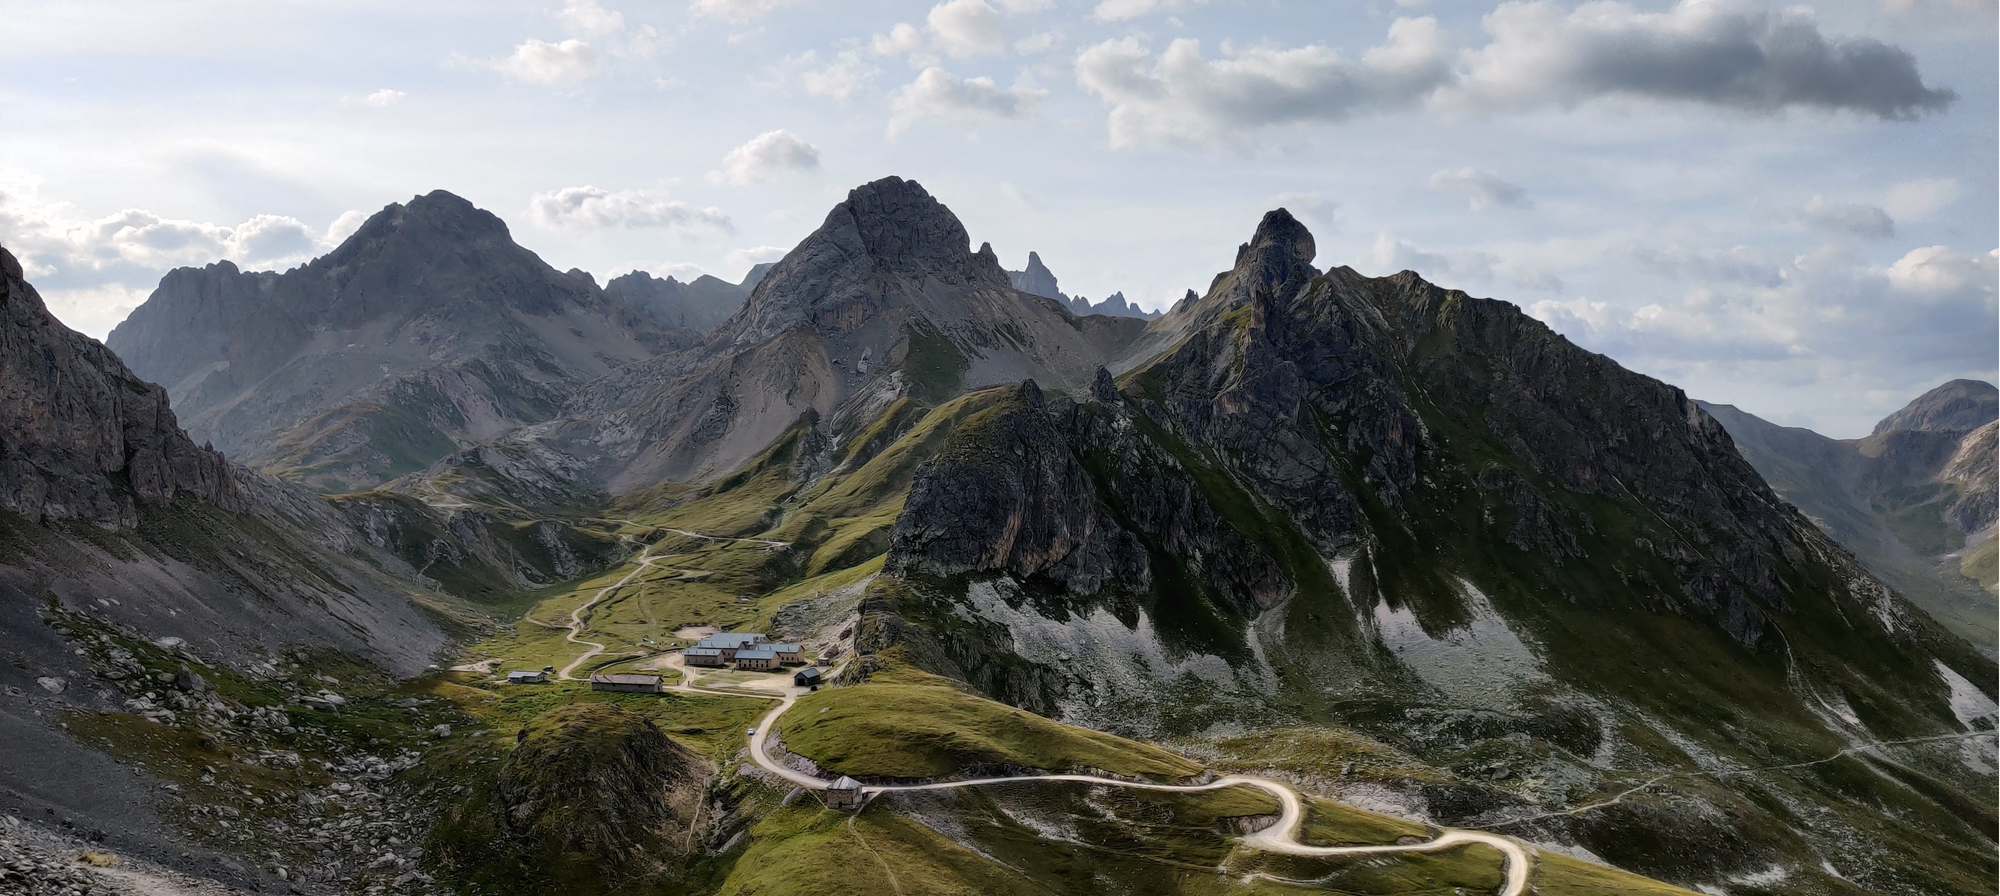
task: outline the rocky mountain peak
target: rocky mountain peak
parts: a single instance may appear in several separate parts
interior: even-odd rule
[[[1031,251],[1025,269],[1019,272],[1009,272],[1009,277],[1015,288],[1028,293],[1067,302],[1069,298],[1061,292],[1056,276],[1049,270],[1036,252]]]
[[[830,212],[819,233],[850,228],[862,249],[882,266],[893,270],[955,273],[969,280],[982,279],[990,273],[969,251],[970,238],[962,223],[946,206],[931,196],[918,182],[891,176],[853,189],[846,200]]]
[[[402,204],[392,203],[373,215],[353,234],[323,260],[334,265],[342,264],[381,242],[395,240],[426,246],[448,243],[485,241],[512,241],[504,220],[460,197],[444,190],[435,190]]]
[[[738,322],[725,329],[730,340],[765,338],[804,321],[818,327],[844,331],[872,316],[884,300],[884,277],[911,285],[930,283],[952,286],[1010,286],[989,244],[972,252],[969,234],[956,216],[918,183],[893,176],[854,188],[845,200],[834,207],[821,225],[758,281]]]
[[[1873,430],[1872,435],[1908,431],[1931,432],[1968,432],[1993,421],[2000,416],[2000,390],[1992,384],[1975,380],[1957,379],[1936,387],[1915,399],[1902,409],[1880,421]]]
[[[1251,241],[1239,247],[1235,270],[1251,272],[1264,284],[1276,288],[1291,283],[1303,273],[1302,283],[1319,273],[1311,264],[1316,255],[1316,242],[1308,229],[1283,207],[1264,214]]]

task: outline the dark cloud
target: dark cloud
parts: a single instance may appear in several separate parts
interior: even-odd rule
[[[1769,10],[1746,2],[1680,2],[1664,13],[1643,12],[1623,4],[1594,3],[1566,12],[1552,2],[1506,2],[1483,20],[1491,43],[1469,54],[1462,91],[1488,100],[1521,104],[1574,103],[1615,95],[1704,103],[1770,114],[1793,106],[1848,111],[1901,120],[1944,109],[1958,98],[1953,91],[1925,84],[1909,51],[1869,38],[1828,38],[1807,13]]]

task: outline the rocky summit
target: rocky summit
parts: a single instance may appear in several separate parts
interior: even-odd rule
[[[1315,236],[1284,208],[1268,212],[1211,283],[1152,320],[1076,307],[1037,255],[1013,273],[922,185],[893,176],[854,188],[792,252],[737,284],[553,271],[487,213],[443,192],[388,207],[331,254],[285,273],[177,269],[111,338],[126,360],[53,320],[7,255],[0,355],[0,743],[0,886],[39,892],[564,893],[1419,894],[1983,894],[1995,877],[1999,669],[1961,607],[1919,587],[1945,565],[1992,587],[1993,387],[1950,382],[1851,443],[1773,426],[1587,352],[1511,305],[1402,274],[1376,278],[1321,261]]]
[[[667,328],[639,307],[606,294],[589,277],[560,273],[516,243],[501,219],[448,192],[438,191],[381,209],[331,253],[285,273],[243,272],[228,262],[171,271],[155,291],[106,341],[143,376],[166,385],[192,432],[238,459],[333,493],[367,487],[419,468],[459,448],[547,419],[581,382],[695,337],[692,330]]]

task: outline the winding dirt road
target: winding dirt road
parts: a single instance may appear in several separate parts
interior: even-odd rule
[[[884,793],[951,790],[964,788],[1039,783],[1076,783],[1163,792],[1194,793],[1247,785],[1267,792],[1279,801],[1282,813],[1275,824],[1242,837],[1243,845],[1266,852],[1309,857],[1355,856],[1442,851],[1463,845],[1482,844],[1498,850],[1505,856],[1506,881],[1499,896],[1522,896],[1526,893],[1532,860],[1528,850],[1511,838],[1478,831],[1447,830],[1434,839],[1420,843],[1355,846],[1315,846],[1298,842],[1298,832],[1304,818],[1304,803],[1297,791],[1282,782],[1254,776],[1231,775],[1200,785],[1172,785],[1068,774],[980,778],[927,784],[863,786],[863,801]],[[805,690],[791,687],[779,693],[701,688],[694,668],[682,666],[682,680],[669,688],[677,692],[777,700],[777,705],[760,719],[750,738],[750,757],[761,769],[808,790],[825,791],[831,782],[780,764],[769,756],[769,737],[779,721]],[[591,599],[571,612],[566,640],[591,648],[561,670],[558,677],[572,681],[572,671],[606,649],[605,645],[581,639],[584,615],[596,604],[631,581],[653,563],[653,558],[642,553],[634,569],[616,582],[599,590]],[[693,537],[710,538],[697,533],[673,531]],[[833,678],[841,669],[836,666],[826,677]]]
[[[1448,830],[1428,842],[1358,846],[1315,846],[1298,842],[1298,832],[1304,817],[1304,803],[1299,793],[1283,782],[1254,776],[1230,775],[1202,785],[1169,785],[1072,774],[1050,774],[983,778],[925,784],[863,786],[863,800],[885,793],[946,790],[1043,782],[1077,783],[1164,792],[1192,793],[1214,791],[1236,786],[1250,786],[1267,792],[1280,802],[1281,814],[1277,823],[1241,838],[1244,845],[1267,852],[1308,857],[1356,856],[1440,851],[1477,843],[1497,849],[1505,856],[1506,881],[1499,896],[1522,896],[1526,893],[1532,861],[1529,851],[1516,840],[1480,831]],[[799,696],[797,689],[780,695],[747,691],[722,691],[697,687],[685,678],[674,690],[723,696],[775,699],[779,704],[763,717],[751,736],[750,755],[759,767],[807,790],[825,790],[831,782],[782,765],[769,757],[768,740],[773,729]]]
[[[643,551],[634,569],[616,582],[601,589],[589,600],[572,611],[565,640],[571,643],[588,646],[587,650],[564,667],[558,674],[560,680],[575,680],[571,673],[579,666],[606,650],[606,645],[596,642],[584,640],[579,637],[584,627],[584,616],[591,608],[644,571],[655,561]]]

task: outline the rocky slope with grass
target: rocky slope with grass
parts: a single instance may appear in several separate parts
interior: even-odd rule
[[[1996,645],[1995,552],[1995,431],[2000,428],[2000,395],[1992,384],[1957,379],[1931,390],[1880,422],[1867,438],[1836,441],[1806,429],[1777,426],[1729,405],[1701,405],[1728,429],[1745,457],[1782,497],[1805,512],[1820,527],[1853,552],[1867,568],[1951,628],[1991,653]]]
[[[558,272],[512,239],[501,219],[448,192],[438,191],[385,207],[329,254],[285,273],[243,272],[228,262],[171,271],[145,303],[114,329],[106,341],[143,377],[165,384],[191,432],[235,458],[330,493],[367,487],[416,470],[453,451],[551,417],[583,381],[695,338],[694,330],[664,327],[651,314],[600,290],[587,274]]]

